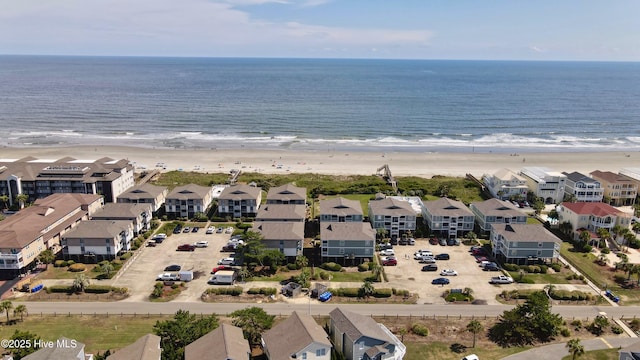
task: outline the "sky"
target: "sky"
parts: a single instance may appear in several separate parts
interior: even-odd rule
[[[322,58],[449,59],[484,60],[636,61],[640,61],[640,0],[597,1],[593,0],[282,0],[0,0],[0,54],[134,56]]]

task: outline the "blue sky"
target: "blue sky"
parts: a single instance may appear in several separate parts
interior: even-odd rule
[[[0,0],[0,54],[108,55],[155,56],[258,57],[453,59],[544,60],[640,61],[640,0],[597,1],[589,0],[360,0]]]

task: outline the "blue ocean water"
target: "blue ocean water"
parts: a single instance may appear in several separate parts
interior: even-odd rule
[[[98,57],[0,56],[0,123],[3,127],[2,144],[12,146],[46,146],[80,144],[104,144],[178,148],[231,148],[342,149],[370,151],[573,151],[640,150],[640,63],[404,60],[280,59]]]

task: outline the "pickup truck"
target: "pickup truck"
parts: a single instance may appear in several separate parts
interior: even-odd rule
[[[178,274],[170,273],[162,273],[157,276],[156,280],[161,281],[177,281],[179,280],[179,276]]]
[[[514,282],[513,280],[514,279],[508,276],[502,275],[501,276],[493,277],[491,278],[490,283],[493,284],[510,284]]]

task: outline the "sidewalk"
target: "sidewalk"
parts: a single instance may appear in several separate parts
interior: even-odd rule
[[[502,358],[502,360],[538,360],[542,359],[549,360],[557,360],[561,359],[565,356],[570,355],[566,347],[566,343],[559,343],[545,346],[538,346],[532,349]],[[638,338],[616,337],[609,338],[599,338],[586,340],[582,340],[581,343],[585,351],[613,348],[617,349],[631,345],[639,341]]]

